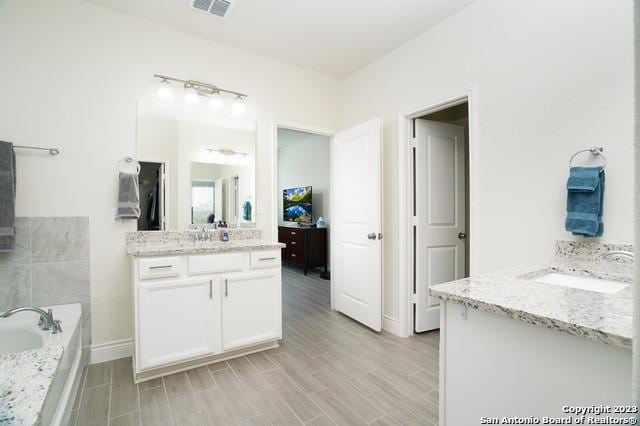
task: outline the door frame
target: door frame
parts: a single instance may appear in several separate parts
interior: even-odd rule
[[[163,207],[162,205],[164,219],[164,223],[162,231],[166,231],[169,227],[170,217],[170,208],[169,208],[171,199],[170,188],[166,188],[171,184],[170,178],[171,160],[165,158],[152,156],[148,157],[143,156],[136,159],[138,163],[146,162],[147,163],[158,163],[164,165],[164,184],[162,189],[163,197]]]
[[[474,230],[476,221],[474,216],[476,177],[477,170],[476,163],[478,146],[477,133],[477,110],[476,87],[469,87],[454,92],[447,96],[434,98],[416,107],[408,108],[398,116],[398,211],[399,229],[398,233],[399,243],[398,251],[399,261],[398,267],[399,299],[399,326],[394,328],[398,335],[405,337],[414,335],[413,287],[414,279],[414,259],[413,228],[414,224],[413,209],[413,195],[412,191],[413,181],[411,158],[412,119],[468,102],[469,135],[468,147],[469,185],[466,189],[469,194],[469,229]],[[476,240],[471,238],[469,244],[469,266],[470,276],[474,271],[474,261],[477,245]]]
[[[332,139],[337,132],[336,130],[288,121],[273,119],[271,124],[272,130],[271,146],[272,164],[272,194],[271,198],[272,202],[271,210],[272,214],[272,232],[274,240],[278,240],[278,231],[279,221],[277,200],[279,200],[278,179],[278,129],[284,129],[314,134],[328,137]],[[332,281],[330,281],[330,308],[335,311],[334,285]],[[330,159],[329,180],[329,186],[332,186],[333,164]],[[332,250],[332,239],[328,243],[330,254]],[[330,194],[330,206],[333,205],[332,200],[332,194]],[[329,145],[331,160],[331,140]]]

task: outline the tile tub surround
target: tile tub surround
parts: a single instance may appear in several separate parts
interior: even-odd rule
[[[596,341],[624,348],[631,349],[632,339],[632,285],[613,295],[535,282],[530,279],[548,272],[558,272],[573,275],[583,275],[632,283],[632,265],[623,261],[605,261],[597,257],[604,251],[619,249],[618,245],[605,248],[600,245],[588,246],[579,243],[558,242],[556,256],[550,264],[517,268],[437,285],[430,289],[430,294],[437,298],[463,304],[469,307],[580,336]],[[572,258],[571,252],[581,254]],[[626,249],[632,248],[625,244]]]
[[[40,417],[45,400],[63,354],[63,346],[50,346],[11,354],[0,355],[0,425],[34,425],[39,423]]]
[[[145,231],[127,234],[127,254],[134,256],[156,256],[211,253],[220,253],[224,252],[279,249],[286,246],[281,243],[260,239],[260,231],[253,229],[230,229],[230,241],[224,242],[220,240],[221,229],[213,234],[213,241],[193,241],[194,231]]]
[[[91,343],[90,308],[89,217],[40,217],[26,218],[22,217],[16,219],[16,247],[14,251],[0,253],[0,312],[14,307],[27,305],[38,306],[47,306],[81,302],[83,311],[83,344],[87,345]]]

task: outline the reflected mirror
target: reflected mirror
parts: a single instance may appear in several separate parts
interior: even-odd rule
[[[138,230],[180,230],[222,223],[232,227],[253,227],[255,220],[255,123],[247,120],[211,116],[210,111],[181,110],[160,106],[138,104],[138,114],[137,157],[140,164],[139,182],[141,215],[138,221]]]

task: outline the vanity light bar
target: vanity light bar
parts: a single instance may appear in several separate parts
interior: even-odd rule
[[[240,152],[235,151],[230,149],[222,149],[206,148],[206,150],[210,153],[217,152],[225,156],[233,156],[237,155],[242,156],[248,156],[248,153]]]
[[[183,84],[185,89],[192,88],[196,90],[198,94],[206,96],[211,96],[216,94],[225,93],[230,94],[236,96],[236,98],[241,100],[248,97],[248,95],[243,93],[221,88],[217,86],[211,84],[200,82],[193,80],[184,80],[173,77],[158,74],[154,74],[154,77],[159,79],[163,82],[167,82],[171,81],[176,82]]]

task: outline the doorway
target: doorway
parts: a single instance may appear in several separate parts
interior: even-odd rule
[[[434,285],[463,278],[469,276],[469,193],[467,189],[469,185],[469,113],[467,101],[417,117],[412,119],[413,209],[413,233],[414,291],[415,297],[413,331],[417,333],[438,329],[440,321],[439,299],[429,296],[428,289]]]
[[[140,216],[137,222],[137,231],[160,230],[166,230],[165,179],[166,171],[165,164],[161,162],[150,162],[140,161],[139,183],[140,209]]]
[[[305,276],[312,275],[328,280],[330,276],[329,267],[329,240],[331,208],[330,173],[330,136],[311,132],[279,127],[277,134],[277,195],[274,201],[278,209],[278,240],[288,246],[282,252],[283,265],[293,270],[301,270]]]

